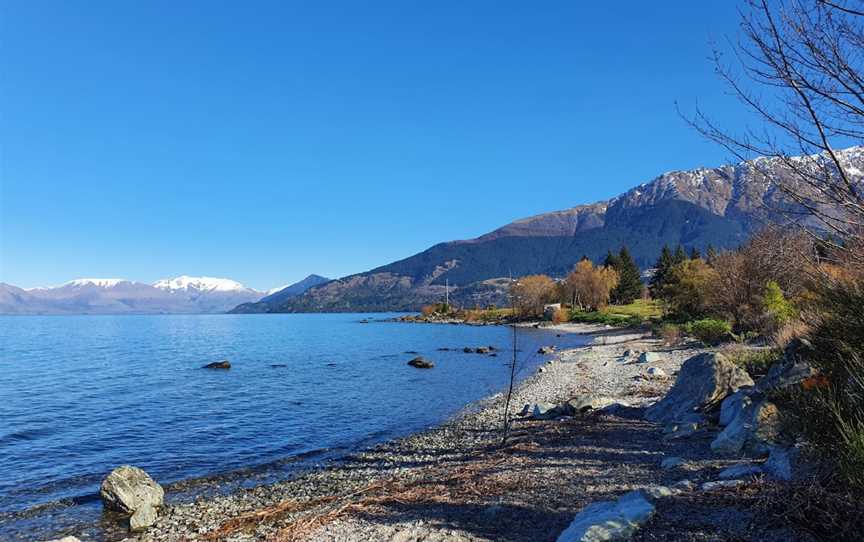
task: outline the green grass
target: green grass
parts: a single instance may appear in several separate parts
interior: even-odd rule
[[[650,300],[645,300],[639,299],[628,305],[611,305],[605,308],[602,312],[609,315],[624,316],[631,316],[638,317],[642,320],[657,319],[662,316],[662,309],[660,301]]]

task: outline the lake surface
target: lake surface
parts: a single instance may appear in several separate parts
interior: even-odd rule
[[[122,464],[138,465],[163,484],[217,476],[221,484],[253,485],[286,477],[303,465],[323,461],[379,441],[417,431],[443,421],[470,402],[503,390],[508,378],[508,353],[495,357],[461,353],[462,346],[510,348],[512,332],[508,327],[419,324],[385,322],[394,315],[299,314],[291,315],[0,316],[0,540],[30,540],[65,531],[92,532],[102,510],[96,494],[101,481],[110,470]],[[535,352],[540,345],[574,346],[585,343],[583,336],[520,328],[517,339],[524,376],[545,359]],[[419,370],[405,365],[414,355],[415,351],[436,362],[434,370]],[[168,500],[178,501],[194,493],[195,482],[169,492]],[[223,359],[231,360],[231,370],[204,370],[202,364]]]

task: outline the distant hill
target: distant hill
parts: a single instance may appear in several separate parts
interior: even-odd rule
[[[149,314],[172,313],[223,313],[241,303],[259,300],[264,294],[230,279],[181,276],[175,278],[162,280],[149,284],[121,279],[77,279],[56,287],[24,289],[0,282],[0,314]]]
[[[644,269],[653,265],[664,243],[703,250],[709,245],[719,248],[736,247],[770,218],[768,210],[790,205],[778,187],[778,180],[795,178],[783,162],[775,158],[760,158],[755,160],[721,167],[669,172],[609,200],[521,219],[474,239],[441,243],[405,259],[317,286],[298,296],[264,302],[270,312],[417,310],[421,305],[443,300],[445,283],[449,283],[451,300],[466,306],[505,302],[503,277],[540,273],[560,277],[565,275],[583,255],[599,262],[608,250],[616,250],[625,243],[639,266]],[[864,169],[864,147],[854,147],[838,153],[850,173],[860,178]]]
[[[235,307],[229,312],[238,314],[245,313],[264,313],[271,312],[270,308],[274,306],[280,306],[292,299],[304,293],[311,288],[321,285],[332,280],[319,275],[311,274],[302,280],[293,284],[283,287],[255,302],[245,303]]]

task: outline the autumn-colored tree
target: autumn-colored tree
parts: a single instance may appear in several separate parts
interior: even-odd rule
[[[511,285],[510,292],[514,307],[520,315],[530,317],[537,317],[543,314],[544,305],[551,302],[555,299],[557,291],[555,281],[546,275],[531,275],[520,278]]]
[[[611,291],[618,285],[619,279],[618,273],[612,267],[595,267],[590,260],[581,260],[565,280],[564,289],[569,295],[568,299],[574,306],[585,309],[601,309],[608,304]]]

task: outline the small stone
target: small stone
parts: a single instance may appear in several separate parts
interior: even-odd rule
[[[661,468],[666,469],[672,469],[677,468],[685,464],[685,462],[682,458],[678,457],[667,457],[661,461]]]
[[[647,371],[648,375],[652,376],[656,378],[662,378],[667,376],[667,374],[662,368],[656,367],[650,367]]]
[[[129,520],[129,527],[131,532],[140,532],[145,530],[156,522],[157,515],[156,510],[153,506],[146,505],[136,510]]]
[[[762,468],[754,464],[739,464],[728,467],[719,474],[720,479],[730,479],[751,477],[763,473]]]
[[[745,480],[723,480],[719,481],[715,481],[703,483],[701,487],[702,491],[710,491],[718,489],[736,488],[745,484]]]

